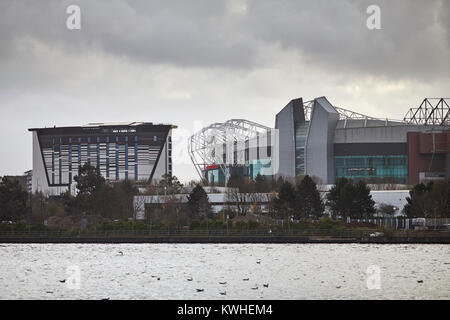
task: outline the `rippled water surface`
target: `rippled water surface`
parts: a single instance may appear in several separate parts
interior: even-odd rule
[[[373,245],[351,244],[1,244],[0,249],[0,299],[226,299],[450,299],[450,245]],[[368,290],[366,269],[373,264],[380,268],[381,289]],[[70,286],[69,281],[63,282],[71,277],[67,269],[70,265],[80,269],[79,290]],[[197,293],[197,289],[205,290]]]

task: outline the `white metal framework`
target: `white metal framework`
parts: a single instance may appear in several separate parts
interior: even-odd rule
[[[314,100],[310,100],[303,103],[303,105],[305,121],[309,122],[311,120],[311,116],[314,103]]]
[[[229,145],[231,143],[247,141],[262,135],[266,136],[273,129],[257,123],[242,119],[232,119],[222,123],[214,123],[209,126],[202,129],[190,137],[188,141],[188,151],[191,159],[197,172],[202,179],[206,178],[201,174],[207,165],[217,165],[224,175],[226,175],[225,169],[226,163],[223,154],[216,154],[216,150],[217,146]],[[239,149],[238,152],[242,153],[245,150]]]
[[[401,122],[399,123],[406,122],[403,120],[397,120],[385,118],[378,118],[366,115],[346,109],[339,107],[333,106],[339,114],[339,120],[347,121],[348,120],[363,120],[367,122],[367,120],[371,120],[384,121],[386,126],[390,122]],[[314,104],[314,100],[309,100],[311,101],[304,102],[303,107],[304,109],[305,121],[310,121],[313,107]]]
[[[411,108],[404,117],[404,121],[411,124],[435,125],[446,126],[450,125],[450,113],[449,98],[425,98],[422,102],[418,108]]]

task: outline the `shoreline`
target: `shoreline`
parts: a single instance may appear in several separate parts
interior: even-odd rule
[[[230,236],[226,237],[184,237],[168,236],[166,237],[161,236],[157,237],[20,237],[0,237],[0,244],[12,243],[17,244],[26,244],[67,243],[105,244],[110,243],[118,244],[123,243],[184,243],[188,244],[197,243],[209,243],[213,244],[226,243],[269,243],[278,244],[311,243],[338,244],[346,244],[350,243],[363,244],[450,244],[450,237],[444,237],[440,238],[436,237],[400,237],[388,238],[384,237],[362,238],[345,238],[321,237],[299,237],[295,236],[289,237],[285,236],[261,237]]]

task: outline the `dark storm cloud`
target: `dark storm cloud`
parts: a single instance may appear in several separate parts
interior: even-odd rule
[[[4,1],[0,4],[1,42],[0,54],[4,58],[14,58],[18,51],[27,50],[19,40],[35,39],[49,45],[80,54],[96,50],[146,64],[164,63],[177,66],[214,67],[249,69],[256,68],[267,62],[263,59],[267,46],[279,45],[282,50],[292,50],[298,52],[307,62],[320,68],[351,75],[355,74],[399,78],[441,77],[444,70],[450,70],[450,33],[449,16],[450,6],[448,1],[386,1],[282,1],[262,0],[246,2],[246,10],[240,14],[229,10],[229,2],[200,0],[182,1]],[[77,3],[82,9],[82,31],[70,31],[65,28],[66,6]],[[382,30],[371,31],[366,28],[366,7],[374,3],[381,7]]]
[[[311,62],[323,67],[350,73],[359,72],[377,76],[398,77],[439,76],[442,70],[450,70],[449,41],[438,31],[450,32],[448,15],[450,10],[448,1],[314,1],[301,3],[297,1],[287,2],[259,1],[251,2],[248,18],[245,22],[246,29],[254,31],[255,35],[267,42],[279,42],[284,48],[298,50]],[[372,4],[377,4],[381,10],[381,22],[382,30],[369,30],[366,26],[366,8]]]
[[[51,45],[64,48],[69,51],[78,50],[80,54],[89,50],[101,50],[108,53],[148,63],[166,63],[182,66],[201,66],[210,67],[219,66],[235,68],[248,67],[252,65],[256,47],[251,43],[251,39],[241,40],[235,37],[239,32],[233,24],[226,21],[227,17],[223,1],[193,1],[82,1],[47,1],[31,2],[11,1],[3,2],[1,6],[2,29],[1,34],[2,48],[0,52],[5,56],[18,50],[17,39],[30,37]],[[82,15],[82,31],[70,31],[64,26],[67,15],[65,11],[69,4],[76,4],[80,6]]]
[[[192,129],[198,130],[194,123],[207,124],[233,118],[245,118],[273,126],[273,116],[290,99],[300,96],[312,98],[325,94],[333,103],[355,111],[381,117],[388,116],[402,117],[404,108],[419,102],[426,96],[448,96],[450,61],[450,1],[376,0],[355,1],[351,0],[308,1],[292,0],[173,0],[155,1],[133,0],[0,0],[0,135],[9,139],[0,139],[0,150],[10,150],[0,158],[0,175],[24,172],[31,167],[31,138],[26,128],[53,125],[78,125],[89,122],[116,121],[143,121],[170,122],[178,125],[179,145],[174,144],[174,150],[186,152],[186,132]],[[76,31],[66,29],[66,8],[73,3],[81,7],[82,30]],[[366,26],[366,9],[371,3],[381,6],[381,30],[368,30]],[[176,172],[177,176],[192,177],[195,171],[189,162],[184,173]]]

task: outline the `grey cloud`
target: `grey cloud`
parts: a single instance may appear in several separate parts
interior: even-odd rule
[[[127,1],[123,0],[105,1],[84,1],[76,1],[82,9],[82,29],[79,33],[65,29],[65,8],[74,1],[4,1],[1,5],[1,45],[0,54],[4,57],[12,57],[18,49],[17,40],[28,36],[51,45],[82,54],[87,51],[97,50],[144,63],[161,63],[184,67],[215,67],[249,69],[259,68],[267,46],[280,45],[281,50],[295,50],[308,62],[321,68],[346,75],[354,74],[401,78],[419,78],[423,76],[433,79],[446,76],[441,70],[450,70],[450,48],[449,1],[437,1],[381,0],[375,1],[381,8],[382,30],[371,31],[366,28],[366,8],[374,1],[296,1],[274,1],[268,0],[248,1],[246,14],[239,16],[227,11],[226,1]]]
[[[244,23],[247,29],[255,31],[255,36],[267,42],[278,41],[283,48],[299,51],[310,62],[325,68],[353,75],[357,74],[401,78],[425,76],[431,78],[443,76],[442,70],[450,70],[450,45],[438,31],[441,27],[448,33],[450,29],[446,18],[448,2],[434,1],[382,1],[336,1],[288,2],[256,1],[251,3],[248,18]],[[370,30],[366,28],[366,9],[371,4],[378,4],[381,9],[382,30]],[[434,19],[439,11],[443,17],[438,20]]]
[[[233,24],[226,24],[226,11],[222,2],[218,1],[175,1],[168,3],[164,1],[77,1],[82,13],[82,31],[69,31],[64,27],[67,16],[64,9],[74,1],[62,1],[30,2],[12,1],[2,2],[1,9],[2,31],[0,35],[3,46],[0,52],[4,57],[12,55],[17,48],[17,39],[31,37],[54,46],[62,47],[69,51],[77,50],[81,53],[91,50],[101,50],[107,53],[121,56],[146,63],[166,63],[181,66],[188,66],[246,68],[252,65],[256,53],[254,45],[249,41],[243,41],[232,36],[238,32]]]

